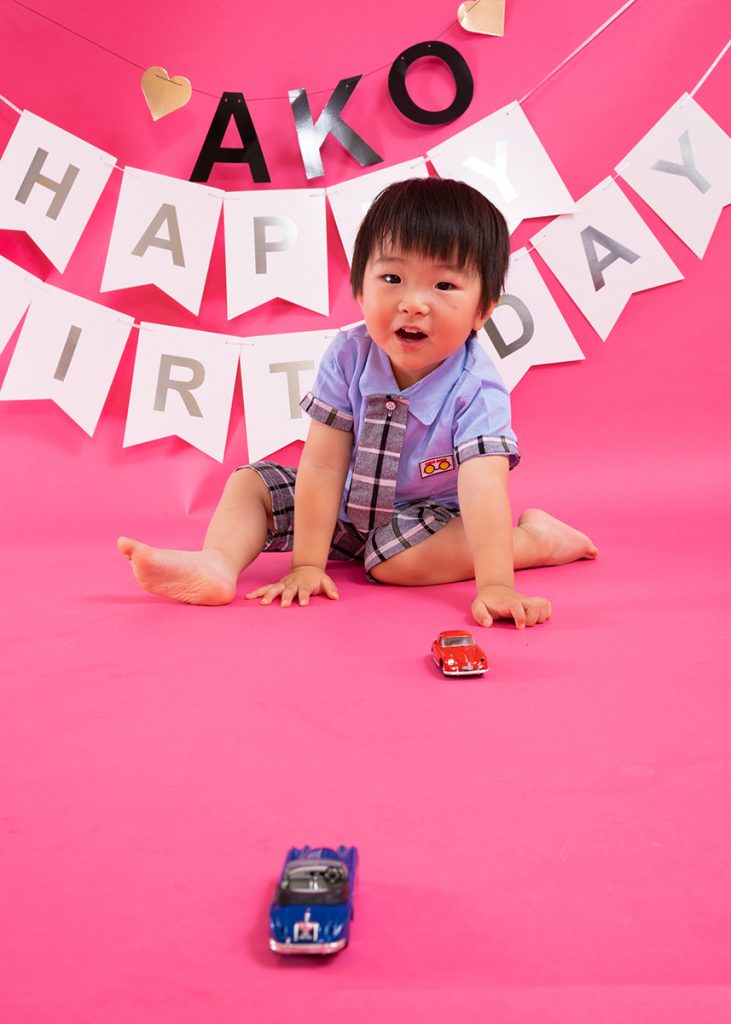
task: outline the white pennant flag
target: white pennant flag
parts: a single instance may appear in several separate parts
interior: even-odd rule
[[[478,335],[478,339],[497,368],[507,388],[511,391],[533,365],[582,360],[584,356],[527,250],[523,248],[512,253],[504,292],[492,316]]]
[[[224,194],[207,186],[132,168],[126,168],[124,174],[101,287],[104,291],[153,283],[197,316],[199,311]]]
[[[731,203],[731,139],[689,95],[685,94],[655,125],[633,149],[616,169],[631,186],[691,249],[697,256],[702,258],[724,206]]]
[[[574,202],[545,149],[519,104],[515,101],[428,151],[427,155],[441,177],[458,179],[471,185],[492,201],[504,215],[511,234],[523,219],[571,212],[574,208]]]
[[[294,441],[306,439],[310,419],[299,407],[299,402],[313,385],[317,367],[325,351],[337,332],[330,329],[326,330],[246,338],[254,346],[241,349],[241,368],[249,462],[256,461],[284,447]]]
[[[563,286],[604,341],[607,337],[633,293],[680,280],[683,276],[627,198],[611,178],[607,178],[577,202],[575,214],[557,218],[531,241]]]
[[[35,291],[0,393],[1,400],[51,399],[73,419],[89,436],[93,435],[133,323],[134,318],[40,282]]]
[[[126,447],[169,436],[177,436],[219,461],[223,460],[239,353],[237,339],[225,335],[144,323],[140,327],[124,441]]]
[[[390,184],[413,178],[424,178],[429,176],[425,160],[421,157],[414,160],[391,166],[368,173],[356,178],[327,188],[326,192],[349,263],[351,263],[354,245],[358,230],[365,214],[377,195]]]
[[[300,189],[294,190],[228,192],[224,207],[228,320],[276,298],[281,298],[325,315],[329,312],[325,190]]]
[[[115,158],[29,112],[24,110],[0,161],[0,227],[25,231],[60,272],[64,271],[116,163]]]
[[[27,309],[35,289],[42,283],[36,278],[9,261],[0,256],[0,352],[2,352]]]

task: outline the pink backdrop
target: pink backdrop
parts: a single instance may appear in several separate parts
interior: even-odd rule
[[[540,260],[539,267],[586,356],[585,362],[533,369],[514,392],[514,417],[525,459],[513,477],[513,506],[540,505],[589,531],[601,548],[597,562],[523,574],[520,586],[554,601],[553,621],[525,634],[501,625],[481,635],[493,668],[486,680],[443,683],[427,657],[436,630],[468,625],[469,584],[415,591],[370,587],[357,567],[336,568],[342,600],[287,612],[242,601],[218,610],[176,606],[139,593],[113,543],[120,532],[170,546],[195,546],[228,471],[247,458],[242,402],[236,393],[224,468],[175,438],[122,449],[136,338],[132,335],[93,440],[49,402],[0,403],[4,604],[2,616],[0,1014],[7,1023],[285,1020],[296,1014],[345,1014],[347,1019],[501,1021],[726,1021],[729,1015],[728,650],[727,308],[730,219],[725,212],[703,260],[699,261],[626,186],[622,187],[685,275],[683,282],[635,296],[605,344],[601,342]],[[187,179],[222,90],[245,92],[276,189],[306,186],[286,93],[306,86],[316,113],[339,78],[365,73],[344,115],[390,165],[413,157],[527,92],[621,5],[619,0],[509,0],[504,39],[471,36],[455,25],[442,37],[465,56],[475,80],[475,100],[457,123],[431,129],[405,121],[387,96],[386,71],[401,50],[444,32],[458,5],[318,4],[310,11],[288,0],[249,9],[215,0],[203,6],[130,0],[108,14],[81,0],[36,0],[37,10],[129,59],[128,63],[6,0],[0,11],[0,94],[134,166]],[[681,94],[694,86],[731,34],[728,4],[639,0],[594,43],[525,102],[525,110],[575,198],[599,182]],[[358,318],[337,233],[329,218],[331,317],[276,301],[227,323],[220,230],[198,319],[152,287],[98,294],[121,176],[115,172],[63,276],[23,236],[0,230],[0,254],[67,290],[146,320],[246,336],[336,326]],[[362,864],[352,947],[331,962],[281,962],[267,950],[267,906],[286,847],[302,843],[357,843]],[[143,102],[136,65],[160,64],[201,90],[184,109],[154,124]],[[695,97],[730,132],[728,56]],[[451,97],[448,75],[423,66],[408,79],[415,98],[440,107]],[[331,139],[324,148],[325,187],[361,173],[352,159]],[[228,190],[251,187],[249,170],[216,168],[210,184]],[[284,556],[259,558],[240,593],[282,571]],[[8,140],[18,118],[0,103],[0,146]],[[517,248],[544,223],[533,220],[514,233]],[[13,340],[0,359],[4,375]]]

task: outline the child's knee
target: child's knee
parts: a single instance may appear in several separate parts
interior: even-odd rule
[[[244,501],[252,501],[260,503],[266,513],[271,529],[272,511],[272,505],[270,492],[268,487],[257,471],[246,466],[234,471],[229,478],[226,487],[233,489],[243,496]]]
[[[423,560],[419,558],[419,553],[415,547],[402,552],[378,564],[369,570],[371,576],[380,583],[409,586],[416,586],[423,585],[422,581],[424,574]]]

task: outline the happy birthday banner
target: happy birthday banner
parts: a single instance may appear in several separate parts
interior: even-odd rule
[[[298,405],[334,332],[329,329],[249,339],[151,324],[137,325],[131,317],[46,284],[0,257],[0,351],[26,315],[0,394],[0,400],[51,398],[89,434],[93,434],[132,326],[140,327],[124,446],[175,435],[222,461],[237,368],[240,361],[250,461],[304,437],[306,425]],[[126,167],[99,290],[106,291],[152,283],[198,316],[221,209],[224,220],[228,320],[278,297],[325,315],[329,314],[326,202],[330,205],[348,260],[361,219],[378,192],[392,182],[429,174],[424,157],[323,189],[224,192],[202,184]],[[452,136],[426,154],[439,175],[464,180],[490,199],[504,214],[511,232],[525,219],[550,215],[556,218],[530,241],[592,326],[605,341],[633,293],[679,280],[683,277],[628,199],[610,177],[575,203],[518,101]],[[62,274],[117,163],[115,158],[24,110],[0,161],[0,227],[25,231]],[[614,169],[697,255],[703,257],[723,207],[731,201],[731,139],[687,93],[657,123]],[[533,365],[584,359],[526,248],[512,254],[505,292],[479,338],[510,390]]]

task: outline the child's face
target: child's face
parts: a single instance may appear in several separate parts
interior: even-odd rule
[[[366,266],[361,294],[357,296],[370,336],[388,356],[397,383],[402,390],[426,376],[463,345],[472,331],[480,329],[492,313],[492,307],[483,314],[481,306],[481,280],[476,272],[414,253],[389,248],[372,254]]]

